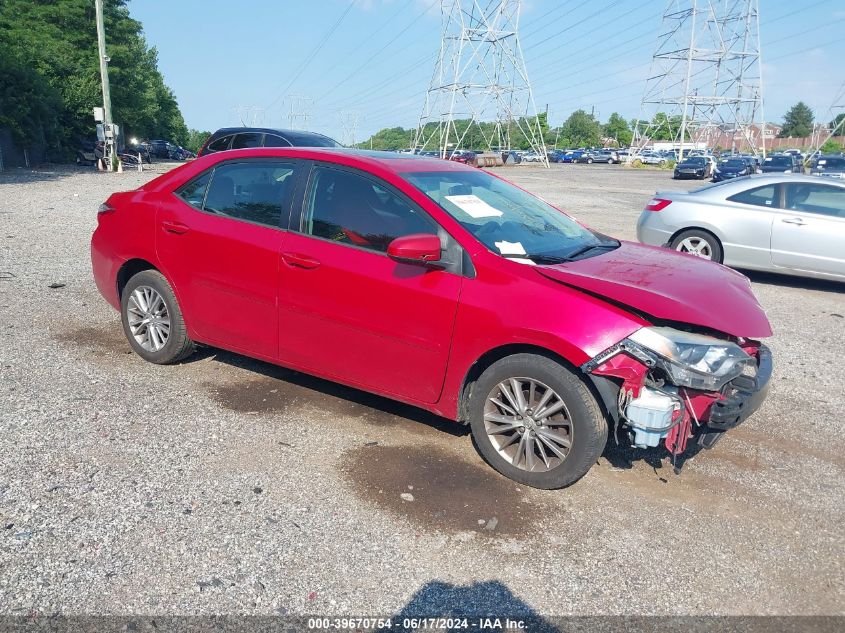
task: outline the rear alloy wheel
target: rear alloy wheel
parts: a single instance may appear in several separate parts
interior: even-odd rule
[[[177,362],[194,352],[194,344],[188,337],[182,314],[170,285],[162,274],[154,270],[145,270],[133,276],[124,288],[121,298],[121,314],[125,334],[134,351],[145,360],[158,364],[168,364]]]
[[[473,387],[469,403],[470,424],[474,440],[481,454],[497,471],[518,482],[537,488],[552,489],[571,485],[586,473],[602,453],[607,437],[607,424],[594,397],[582,380],[567,368],[547,357],[530,354],[517,354],[498,361],[484,372]]]
[[[720,244],[716,238],[711,234],[705,231],[699,230],[689,230],[681,233],[672,240],[671,245],[674,250],[717,262],[722,263],[722,249]]]

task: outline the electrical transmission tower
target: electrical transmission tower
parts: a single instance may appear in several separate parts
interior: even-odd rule
[[[830,125],[829,129],[824,129],[824,138],[817,137],[818,126],[814,126],[810,156],[814,156],[820,153],[820,149],[829,140],[835,136],[845,135],[845,115],[837,120],[840,114],[845,114],[845,82],[843,82],[840,87],[827,114]]]
[[[289,129],[308,130],[308,122],[311,117],[311,111],[314,102],[312,98],[307,96],[295,94],[291,94],[286,97],[289,109],[287,115]]]
[[[353,110],[341,110],[338,112],[343,131],[343,144],[349,147],[354,147],[356,143],[357,132],[361,119],[360,112]]]
[[[414,144],[415,149],[436,148],[444,158],[450,150],[461,148],[466,143],[483,144],[485,149],[510,149],[512,144],[525,142],[547,162],[541,122],[538,117],[522,52],[518,31],[521,0],[441,0],[443,30],[439,54],[420,118]]]
[[[246,127],[258,127],[264,125],[265,115],[265,108],[255,105],[237,105],[232,108],[233,117],[236,123]]]
[[[710,146],[719,139],[727,139],[728,149],[735,151],[748,150],[765,155],[765,140],[759,30],[759,0],[669,0],[662,19],[662,26],[641,105],[641,114],[636,126],[634,144],[638,153],[655,140],[672,140],[682,156],[685,150],[701,142]]]

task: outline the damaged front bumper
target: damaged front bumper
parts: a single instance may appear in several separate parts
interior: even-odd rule
[[[684,453],[689,439],[694,437],[702,447],[712,448],[725,432],[739,425],[758,409],[767,396],[772,374],[772,354],[764,344],[746,340],[743,350],[754,360],[754,364],[749,363],[747,371],[726,383],[717,391],[708,391],[673,385],[655,376],[656,359],[647,351],[628,341],[623,341],[586,363],[580,368],[589,376],[615,425],[617,442],[619,426],[627,429],[632,445],[642,447],[656,446],[661,438],[672,455]]]

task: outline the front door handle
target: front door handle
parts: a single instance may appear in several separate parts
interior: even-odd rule
[[[803,219],[799,218],[792,218],[788,219],[783,219],[782,222],[801,226],[805,225],[806,223]]]
[[[162,221],[162,228],[167,232],[177,234],[184,234],[190,230],[188,226],[184,224],[176,222],[168,221]]]
[[[298,253],[285,252],[281,254],[283,261],[290,266],[308,269],[312,269],[316,268],[320,265],[320,261]]]

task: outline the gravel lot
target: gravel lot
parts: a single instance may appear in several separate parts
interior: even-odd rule
[[[152,173],[100,174],[68,167],[0,174],[0,610],[5,614],[162,613],[424,614],[475,613],[523,614],[844,614],[845,579],[842,412],[845,408],[845,298],[843,285],[754,274],[754,288],[774,324],[775,384],[762,410],[713,449],[691,457],[677,477],[660,449],[636,452],[609,446],[599,464],[574,488],[549,492],[527,489],[499,476],[481,461],[464,429],[423,412],[228,353],[207,349],[180,366],[151,366],[129,351],[117,315],[100,297],[91,278],[88,245],[98,206],[113,190],[134,188],[166,166],[156,164]],[[633,239],[636,216],[657,188],[696,187],[696,183],[673,183],[666,172],[583,165],[559,165],[548,171],[530,166],[502,170],[508,177],[612,236]]]

